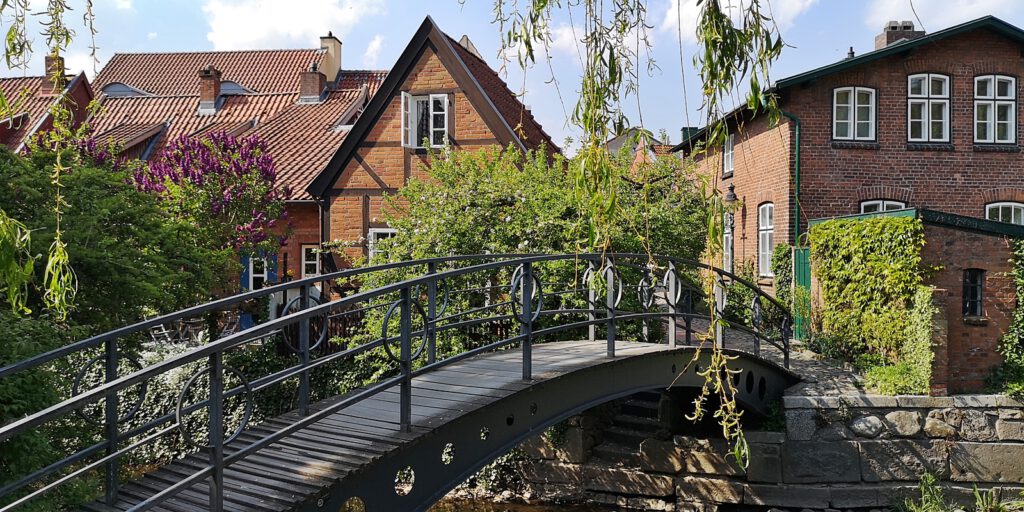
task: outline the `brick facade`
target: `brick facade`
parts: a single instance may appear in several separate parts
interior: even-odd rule
[[[1019,145],[1024,107],[1024,62],[1020,57],[1021,31],[998,20],[981,19],[976,28],[931,35],[925,44],[902,43],[906,51],[880,52],[876,59],[866,55],[848,67],[838,62],[834,71],[812,72],[813,78],[801,79],[802,75],[780,81],[780,106],[788,115],[776,126],[769,126],[764,116],[751,118],[743,111],[729,118],[730,132],[736,134],[733,176],[722,176],[721,148],[715,148],[706,156],[697,155],[697,171],[715,178],[723,195],[731,183],[741,203],[734,234],[734,260],[757,263],[757,211],[760,203],[775,202],[775,243],[794,243],[792,216],[795,202],[796,120],[800,123],[799,233],[805,233],[809,220],[859,213],[863,200],[895,200],[910,206],[984,219],[986,204],[1002,201],[1024,202],[1024,164]],[[931,227],[927,229],[926,261],[943,266],[931,283],[947,292],[949,368],[938,368],[951,393],[978,390],[993,366],[1000,361],[996,348],[1000,334],[1006,330],[1015,304],[1012,287],[1005,275],[1009,253],[1004,238]],[[1011,144],[975,144],[974,139],[974,77],[990,74],[1016,77],[1016,140]],[[949,77],[949,142],[924,144],[908,142],[908,76],[921,73],[938,73]],[[833,95],[836,87],[868,87],[875,90],[875,139],[868,141],[833,141]],[[965,321],[962,310],[963,271],[966,267],[986,270],[985,319],[973,323]]]

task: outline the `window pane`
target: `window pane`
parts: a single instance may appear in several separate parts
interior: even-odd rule
[[[835,113],[835,117],[837,121],[848,121],[850,118],[850,107],[846,106],[838,106]]]
[[[856,137],[863,139],[871,139],[871,121],[865,122],[857,122],[857,130]]]
[[[988,206],[986,209],[986,218],[989,220],[999,221],[999,208],[992,206]]]
[[[880,209],[880,205],[877,201],[868,202],[862,203],[861,208],[861,213],[877,213]]]
[[[427,99],[423,98],[416,99],[416,114],[417,118],[416,127],[415,139],[411,145],[419,147],[423,144],[423,139],[428,138],[429,130],[429,103]]]
[[[912,121],[910,127],[910,139],[922,139],[924,130],[923,125],[923,121]]]
[[[850,138],[850,127],[848,122],[840,122],[836,124],[835,137],[838,138]]]
[[[909,95],[924,95],[924,76],[917,76],[915,77],[911,77],[909,81]]]
[[[998,79],[997,84],[996,93],[998,97],[1003,98],[1009,98],[1014,96],[1013,94],[1012,81],[1008,79]]]
[[[1013,212],[1012,223],[1020,225],[1024,225],[1024,208],[1020,207],[1014,207]]]
[[[849,105],[851,102],[851,92],[848,90],[843,90],[841,91],[837,91],[835,95],[835,101],[837,105]]]
[[[892,201],[888,202],[885,202],[884,207],[886,211],[898,210],[904,208],[904,204],[897,202]]]
[[[977,97],[991,97],[992,92],[991,83],[991,78],[985,78],[976,80],[976,89],[975,93]]]
[[[442,129],[440,130],[435,130],[433,133],[432,144],[436,146],[442,146],[446,143],[445,138],[446,132]]]
[[[910,105],[910,120],[924,120],[924,109],[925,103],[920,101],[916,102],[912,102]]]
[[[1013,207],[1009,205],[1004,205],[1000,207],[1000,220],[1004,222],[1010,222],[1012,218],[1013,212]]]
[[[872,120],[871,113],[871,106],[858,106],[856,111],[857,121],[860,122],[869,122]]]
[[[931,82],[930,92],[931,96],[947,96],[946,87],[947,82],[946,78],[942,77],[932,77],[930,82]]]
[[[870,106],[872,103],[872,99],[873,93],[869,91],[863,90],[858,90],[857,95],[857,106]]]

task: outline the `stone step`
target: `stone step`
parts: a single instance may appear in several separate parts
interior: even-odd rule
[[[625,446],[612,442],[605,442],[592,448],[592,455],[594,459],[612,467],[639,467],[640,459],[638,448],[634,447]]]
[[[626,414],[639,417],[645,418],[658,419],[659,401],[651,401],[639,399],[634,397],[628,399],[623,402],[620,410],[622,414]]]
[[[612,425],[603,430],[605,442],[610,442],[629,447],[635,447],[638,449],[642,441],[652,436],[650,432]]]
[[[664,428],[661,422],[655,418],[636,416],[628,414],[620,414],[612,417],[612,424],[618,426],[628,428],[635,430],[647,432],[652,434]]]

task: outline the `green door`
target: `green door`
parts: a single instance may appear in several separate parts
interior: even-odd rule
[[[794,272],[794,294],[793,298],[794,332],[795,337],[800,340],[806,340],[810,321],[811,273],[809,247],[796,247],[793,254]]]

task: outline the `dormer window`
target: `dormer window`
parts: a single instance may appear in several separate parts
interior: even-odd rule
[[[429,147],[433,148],[444,147],[448,141],[448,96],[444,94],[414,95],[403,92],[401,96],[402,120],[402,146],[412,148],[420,148]]]
[[[937,74],[917,74],[908,76],[908,142],[949,142],[949,108],[949,76]]]
[[[974,106],[975,116],[974,143],[999,143],[1004,144],[1016,142],[1015,126],[1016,96],[1016,82],[1014,77],[996,75],[987,75],[974,78]]]
[[[863,87],[843,87],[834,90],[833,120],[833,139],[838,140],[865,141],[875,141],[875,123],[876,95],[874,89]]]

